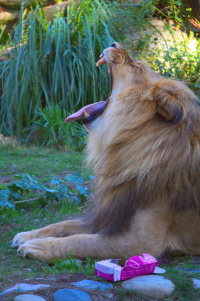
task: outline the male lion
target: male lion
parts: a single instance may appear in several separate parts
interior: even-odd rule
[[[200,255],[200,109],[197,103],[199,99],[183,83],[162,77],[155,72],[146,64],[131,57],[119,43],[113,43],[110,47],[104,50],[97,65],[107,63],[111,77],[111,92],[107,101],[89,105],[67,118],[67,122],[78,119],[85,116],[84,123],[89,132],[88,150],[89,154],[89,162],[95,162],[96,192],[96,199],[90,213],[85,220],[69,220],[47,226],[41,229],[20,233],[14,237],[12,247],[18,247],[18,253],[23,257],[27,256],[46,261],[60,257],[72,251],[77,258],[84,259],[87,255],[92,258],[121,258],[125,260],[134,255],[146,252],[159,259],[169,250],[169,252],[196,255]]]

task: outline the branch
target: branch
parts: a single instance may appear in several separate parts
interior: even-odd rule
[[[41,196],[39,197],[27,200],[18,201],[14,202],[14,204],[25,203],[38,200],[42,198],[41,197],[44,199],[46,199],[46,197],[45,196]]]

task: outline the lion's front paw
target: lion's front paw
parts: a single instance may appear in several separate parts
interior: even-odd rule
[[[51,257],[52,259],[51,251],[48,247],[49,243],[48,245],[49,239],[47,238],[37,238],[39,239],[35,239],[25,242],[24,244],[20,245],[17,251],[19,256],[26,257],[26,256],[32,258],[38,259],[43,261],[50,262]]]
[[[23,244],[27,241],[32,240],[34,237],[34,235],[32,231],[26,231],[28,232],[23,232],[16,234],[14,238],[13,239],[11,247],[14,248],[16,248]]]
[[[38,256],[36,256],[42,252],[42,246],[41,241],[44,239],[36,239],[28,241],[21,245],[20,246],[17,251],[18,255],[24,257],[28,256],[29,257],[38,258]]]

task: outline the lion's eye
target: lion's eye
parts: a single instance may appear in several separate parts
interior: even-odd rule
[[[111,48],[112,47],[117,49],[116,43],[115,42],[111,44]]]

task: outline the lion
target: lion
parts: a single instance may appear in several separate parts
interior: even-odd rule
[[[96,182],[95,199],[89,213],[84,219],[68,220],[31,231],[19,233],[13,238],[12,247],[18,247],[18,254],[23,257],[27,256],[48,262],[54,260],[72,252],[75,257],[84,259],[88,256],[94,259],[105,259],[109,258],[126,260],[135,255],[146,253],[150,254],[159,260],[169,254],[181,254],[200,255],[200,109],[197,96],[183,83],[172,79],[165,78],[158,74],[145,63],[131,57],[128,53],[119,43],[115,42],[108,48],[104,50],[97,65],[108,64],[111,80],[111,88],[108,100],[86,106],[66,119],[66,123],[84,117],[83,122],[89,134],[87,147],[89,163],[93,164]]]

